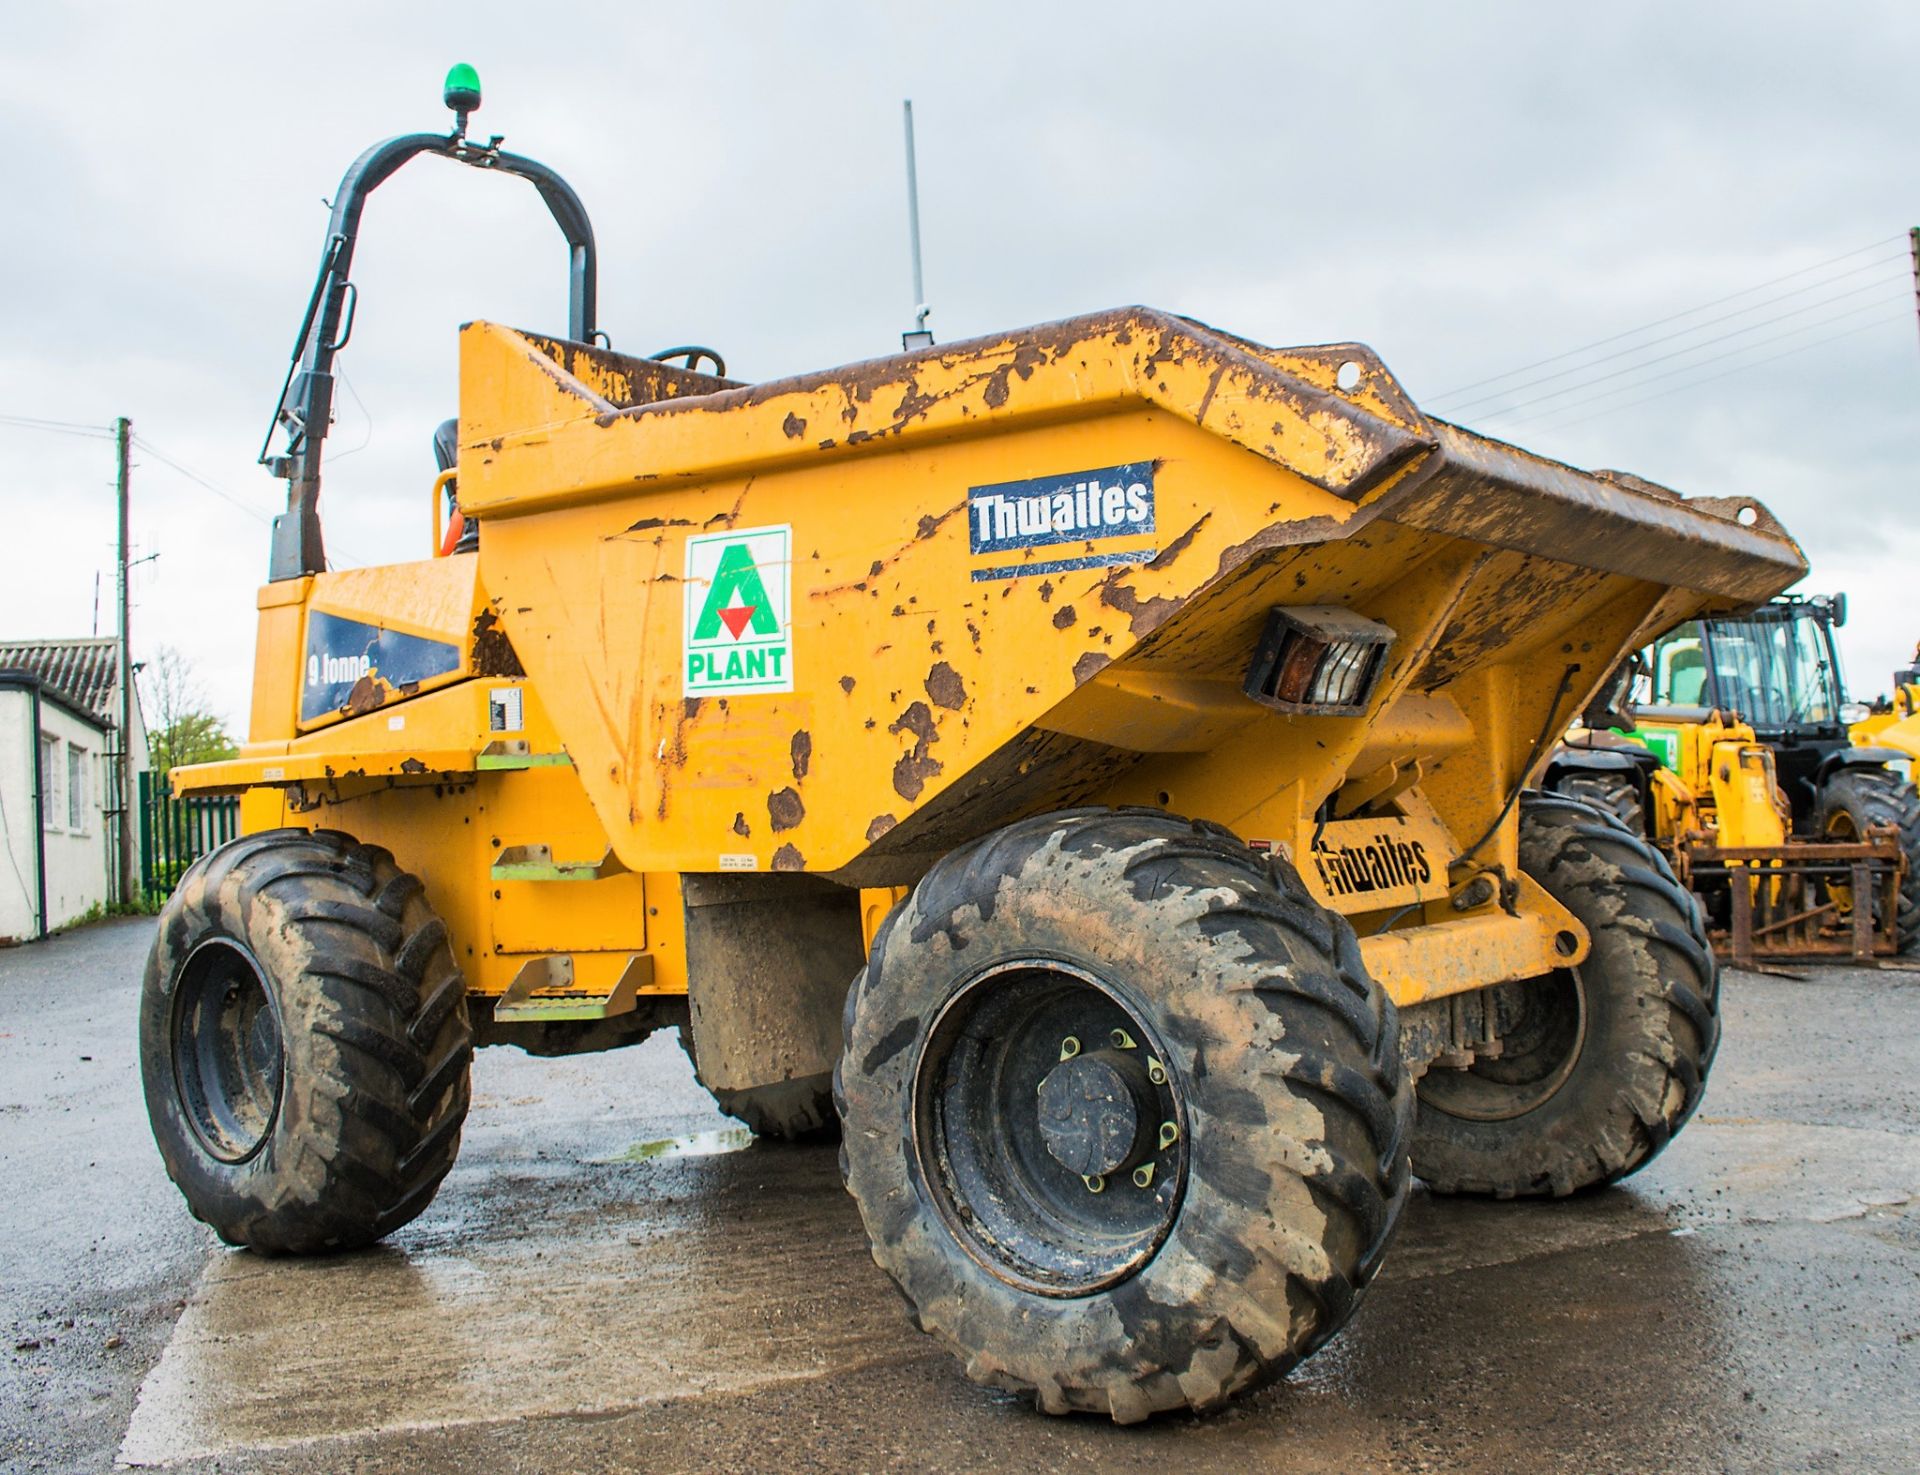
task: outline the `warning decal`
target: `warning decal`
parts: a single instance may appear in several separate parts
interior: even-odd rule
[[[688,537],[686,546],[684,691],[689,695],[716,692],[784,692],[793,690],[790,596],[791,576],[791,527],[779,526]]]

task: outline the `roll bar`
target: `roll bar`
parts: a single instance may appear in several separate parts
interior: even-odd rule
[[[391,138],[364,151],[346,172],[335,197],[320,267],[294,346],[276,414],[261,448],[259,462],[288,483],[287,510],[274,520],[268,581],[282,581],[325,570],[325,556],[318,514],[322,446],[332,418],[334,357],[350,338],[358,292],[348,275],[366,197],[408,161],[422,154],[435,154],[472,167],[521,177],[534,185],[565,237],[569,251],[569,339],[588,343],[596,337],[596,254],[590,221],[578,196],[560,175],[540,162],[501,150],[502,135],[493,135],[484,146],[466,137],[467,115],[480,104],[478,78],[463,64],[449,74],[444,96],[457,121],[450,135],[419,133]],[[280,453],[270,451],[276,429],[288,437]]]

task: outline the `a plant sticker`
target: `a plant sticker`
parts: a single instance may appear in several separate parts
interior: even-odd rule
[[[688,537],[686,548],[684,691],[688,695],[713,693],[792,692],[793,688],[790,594],[791,527],[779,526]]]

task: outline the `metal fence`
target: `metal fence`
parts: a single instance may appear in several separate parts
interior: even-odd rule
[[[239,835],[240,803],[238,796],[170,796],[164,774],[139,773],[141,884],[148,897],[167,897],[193,860]]]

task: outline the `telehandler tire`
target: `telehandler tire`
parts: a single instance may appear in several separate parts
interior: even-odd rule
[[[1643,836],[1647,834],[1645,807],[1639,788],[1631,776],[1625,773],[1600,772],[1569,774],[1558,781],[1557,792],[1569,798],[1612,814],[1634,833]]]
[[[1906,859],[1906,870],[1901,880],[1896,935],[1900,953],[1911,952],[1920,940],[1920,795],[1913,784],[1892,771],[1880,768],[1848,767],[1833,775],[1821,789],[1817,822],[1823,840],[1854,840],[1864,837],[1869,826],[1894,825],[1898,830],[1901,849]]]
[[[916,1323],[956,1353],[975,1382],[1032,1396],[1047,1413],[1094,1412],[1128,1423],[1171,1408],[1206,1409],[1281,1375],[1344,1325],[1380,1262],[1409,1190],[1405,1144],[1412,1108],[1392,1003],[1367,976],[1348,923],[1313,901],[1285,862],[1256,855],[1226,832],[1154,811],[1079,810],[1022,820],[945,856],[883,924],[846,1004],[846,1048],[836,1074],[845,1180],[863,1215],[875,1259],[910,1303]]]
[[[428,1204],[454,1161],[468,1104],[472,1044],[462,974],[417,878],[400,870],[389,853],[337,832],[282,829],[242,837],[196,861],[163,909],[144,977],[140,1025],[142,1069],[150,1121],[166,1167],[194,1213],[229,1243],[271,1253],[322,1253],[367,1245],[416,1217]]]
[[[1719,1038],[1716,967],[1698,905],[1643,836],[1630,833],[1615,816],[1558,795],[1528,793],[1521,802],[1520,867],[1587,926],[1592,946],[1587,960],[1550,976],[1491,988],[1505,1052],[1462,1069],[1431,1068],[1417,1083],[1418,1109],[1412,1151],[1413,1171],[1438,1192],[1494,1196],[1562,1196],[1615,1181],[1643,1167],[1681,1128],[1698,1105]]]

